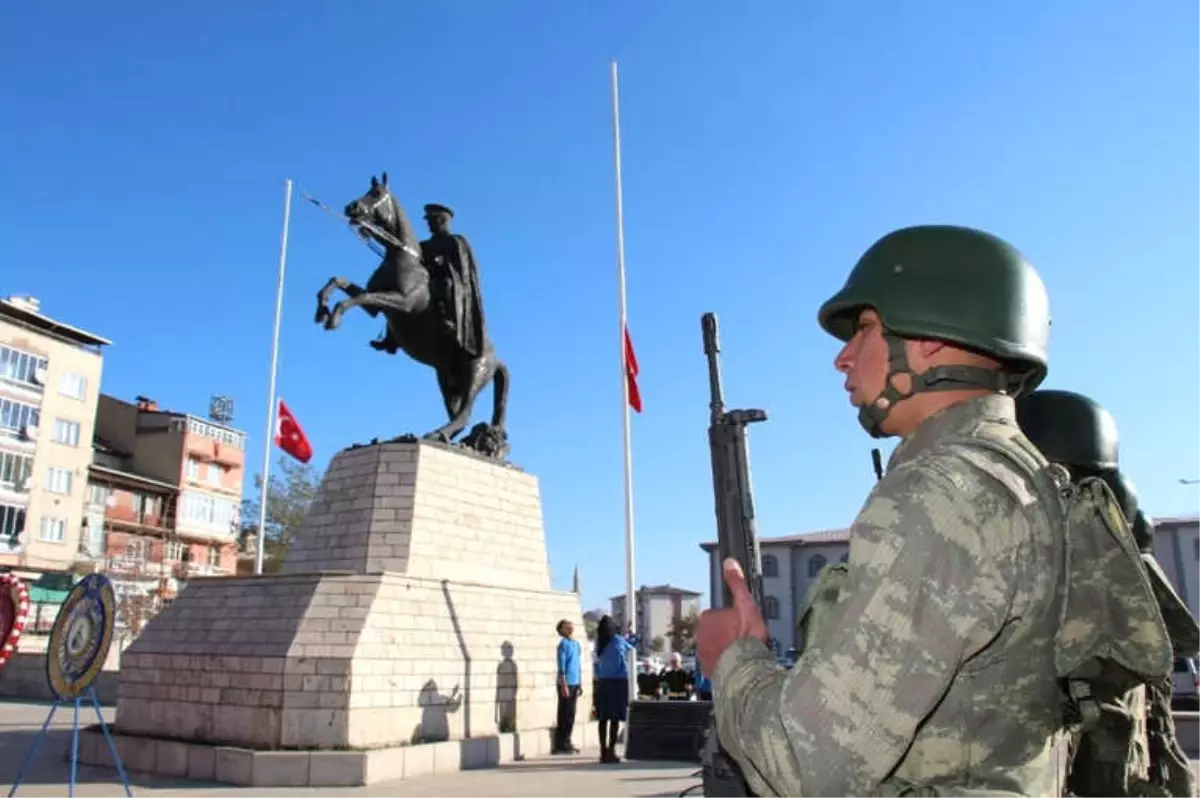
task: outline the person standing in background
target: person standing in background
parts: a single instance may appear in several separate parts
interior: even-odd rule
[[[620,761],[615,752],[615,747],[621,722],[626,721],[629,699],[629,674],[626,656],[635,648],[626,638],[616,633],[612,616],[604,615],[597,625],[595,648],[596,702],[601,750],[600,763],[616,763]]]
[[[572,743],[571,738],[575,721],[577,700],[581,694],[581,647],[579,642],[573,639],[573,625],[568,619],[563,619],[556,626],[560,639],[557,649],[557,683],[558,697],[556,729],[552,754],[573,754],[580,752]]]

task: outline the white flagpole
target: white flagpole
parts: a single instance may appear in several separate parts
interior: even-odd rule
[[[264,439],[263,461],[261,475],[260,502],[254,572],[257,576],[262,573],[265,553],[265,528],[269,487],[269,473],[274,435],[276,402],[276,384],[279,341],[291,203],[293,183],[288,178],[285,182],[285,204],[280,249],[270,365],[266,428]]]
[[[626,547],[626,620],[637,633],[637,609],[635,591],[633,491],[631,452],[629,395],[627,376],[626,345],[626,297],[622,183],[618,75],[617,63],[614,59],[611,63],[611,76],[615,178],[618,283],[619,317],[619,342],[620,348],[624,475],[625,541]],[[629,661],[630,701],[637,698],[636,654],[630,653]]]

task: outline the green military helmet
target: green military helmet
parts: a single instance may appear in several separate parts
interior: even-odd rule
[[[868,306],[878,313],[886,330],[902,338],[926,338],[947,341],[1003,361],[1011,384],[1006,389],[1016,397],[1034,390],[1047,375],[1050,322],[1048,294],[1037,272],[1012,245],[989,233],[965,227],[942,225],[906,227],[883,236],[859,259],[843,287],[820,307],[819,324],[834,337],[847,342],[854,334],[858,313]]]
[[[1153,553],[1153,540],[1155,528],[1153,523],[1140,508],[1134,518],[1132,525],[1132,533],[1139,550],[1146,553]]]
[[[1118,469],[1119,461],[1118,433],[1116,421],[1109,412],[1093,400],[1078,393],[1060,390],[1039,390],[1019,400],[1016,405],[1018,424],[1028,439],[1051,461],[1070,468],[1074,478]]]
[[[1132,525],[1139,511],[1139,504],[1136,488],[1130,479],[1120,471],[1106,471],[1101,476],[1111,490],[1128,523]]]

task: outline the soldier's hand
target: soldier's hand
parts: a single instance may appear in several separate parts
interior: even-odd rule
[[[723,565],[724,580],[729,589],[734,606],[722,609],[705,611],[700,617],[696,637],[698,657],[703,673],[712,675],[722,654],[735,640],[746,637],[758,639],[765,643],[768,637],[767,627],[746,583],[743,571],[735,559],[726,559]]]

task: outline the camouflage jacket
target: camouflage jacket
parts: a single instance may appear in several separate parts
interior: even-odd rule
[[[1014,400],[997,394],[957,404],[928,419],[894,451],[886,476],[877,483],[852,526],[850,557],[843,590],[825,634],[811,642],[791,672],[781,669],[761,641],[742,638],[726,651],[712,675],[717,727],[723,747],[737,760],[756,794],[789,796],[915,794],[1059,795],[1067,755],[1053,649],[1061,602],[1056,585],[1063,570],[1061,534],[1029,481],[1001,456],[985,449],[948,443],[946,439],[987,433],[1037,453],[1016,427]]]

